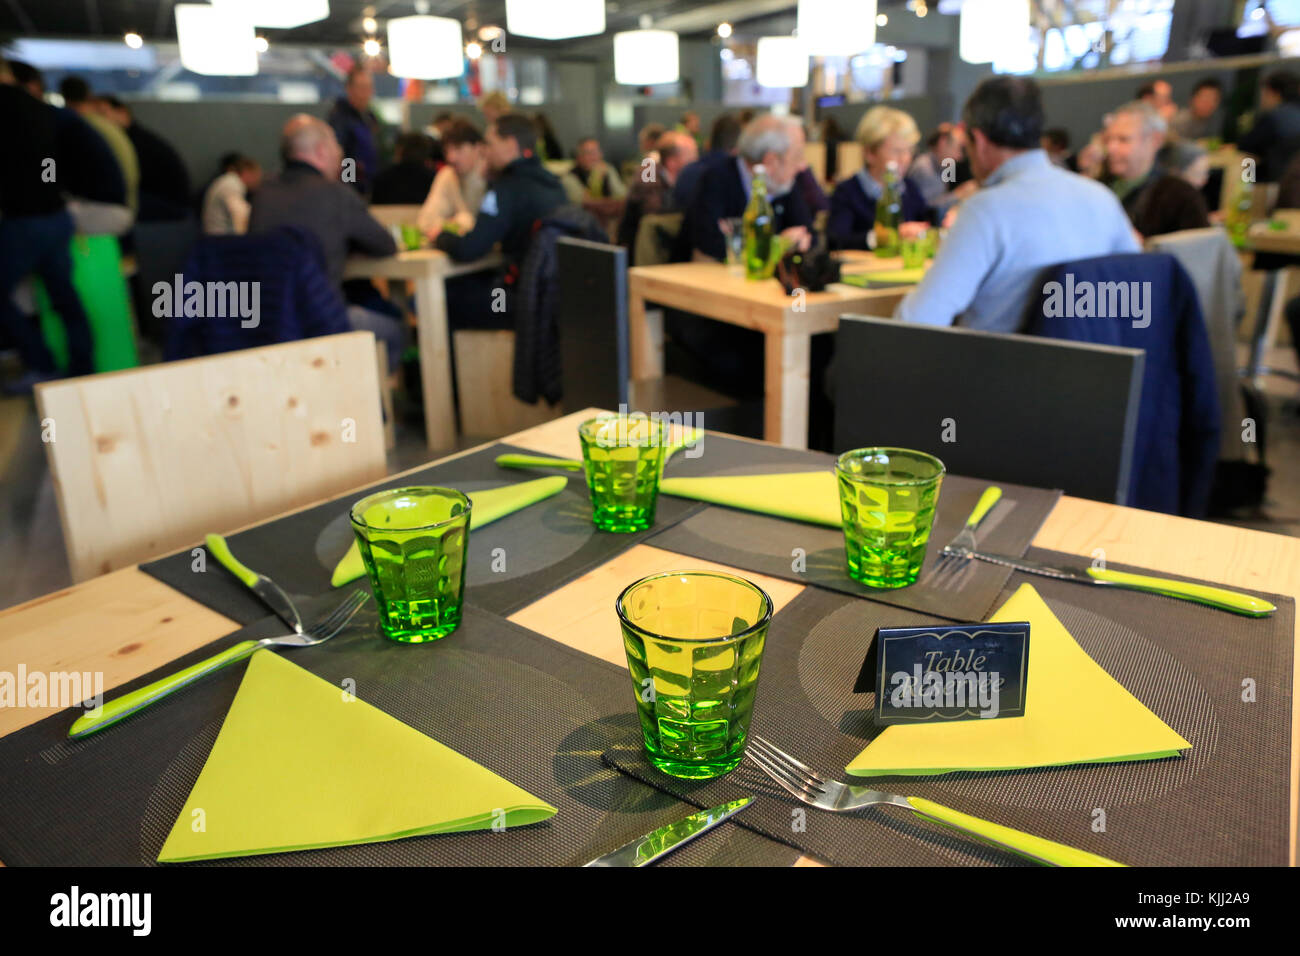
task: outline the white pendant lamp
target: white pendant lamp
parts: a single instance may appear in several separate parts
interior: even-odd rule
[[[506,27],[507,33],[548,40],[558,40],[600,34],[606,30],[605,0],[506,0]]]
[[[174,6],[180,60],[182,67],[196,74],[218,76],[245,76],[258,74],[258,61],[253,24],[244,17],[221,8],[207,5],[185,3]]]
[[[618,84],[640,86],[676,82],[679,78],[678,34],[671,31],[651,29],[638,29],[614,34],[615,79]]]
[[[319,21],[328,17],[330,12],[328,0],[212,0],[212,5],[243,15],[253,26],[288,29]]]
[[[799,0],[797,14],[797,33],[810,56],[850,56],[863,52],[874,45],[876,37],[877,0]]]
[[[464,73],[464,55],[461,26],[458,21],[447,18],[418,15],[389,20],[387,26],[389,64],[392,74],[401,77],[429,80],[459,77]]]
[[[974,64],[991,63],[1002,54],[1018,52],[1027,39],[1031,23],[1029,0],[964,0],[961,9],[959,35],[959,55],[963,61]]]
[[[800,88],[807,85],[809,77],[809,56],[806,48],[800,38],[782,36],[758,38],[757,50],[756,80],[761,87]]]

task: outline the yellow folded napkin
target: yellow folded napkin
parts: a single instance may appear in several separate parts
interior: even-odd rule
[[[921,281],[925,273],[925,267],[910,268],[850,273],[842,275],[841,281],[847,284],[864,287],[876,285],[909,284],[915,284]]]
[[[1023,717],[977,719],[943,724],[890,725],[846,767],[848,773],[863,776],[937,774],[960,771],[982,771],[1173,757],[1192,746],[1107,673],[1077,643],[1030,584],[1023,584],[989,621],[1029,621],[1031,628],[1026,711]]]
[[[210,755],[159,856],[161,862],[224,858],[385,841],[419,835],[530,824],[552,817],[557,810],[462,755],[267,649],[254,654]]]
[[[805,522],[841,528],[841,515],[837,480],[834,472],[813,472],[693,478],[667,478],[660,481],[660,493],[698,500]]]
[[[505,516],[556,494],[566,486],[568,480],[562,476],[552,476],[497,488],[465,493],[472,503],[470,529],[474,530]],[[366,570],[355,538],[333,572],[331,586],[339,587],[365,575]]]

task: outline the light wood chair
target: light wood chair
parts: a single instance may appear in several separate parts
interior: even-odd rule
[[[352,332],[136,369],[75,378],[36,386],[36,396],[73,579],[77,582],[199,542],[207,532],[224,533],[385,477],[386,471],[375,340],[371,332]]]
[[[461,330],[453,332],[453,345],[459,394],[460,428],[462,436],[487,440],[514,433],[557,418],[562,414],[558,405],[552,406],[542,399],[532,406],[521,401],[512,393],[515,332],[511,330]]]

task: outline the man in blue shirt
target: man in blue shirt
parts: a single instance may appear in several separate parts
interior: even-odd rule
[[[955,325],[1000,332],[1017,332],[1023,329],[1027,307],[1038,295],[1037,281],[1045,267],[1066,261],[1140,251],[1139,242],[1119,201],[1105,186],[1054,166],[1039,145],[1045,121],[1037,83],[1027,78],[1000,76],[983,81],[965,104],[963,118],[971,137],[969,153],[973,173],[983,187],[966,201],[922,282],[900,303],[895,316],[905,321],[936,325]]]

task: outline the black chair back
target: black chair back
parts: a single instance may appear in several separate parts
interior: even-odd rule
[[[845,315],[838,327],[835,364],[835,449],[842,451],[858,447],[891,446],[919,449],[943,460],[949,472],[976,478],[1064,490],[1069,495],[1126,504],[1136,430],[1144,357],[1140,350]]]
[[[627,300],[627,250],[619,246],[562,236],[557,243],[559,293],[556,313],[562,366],[563,392],[562,404],[566,413],[593,407],[615,410],[629,402],[629,354]]]

